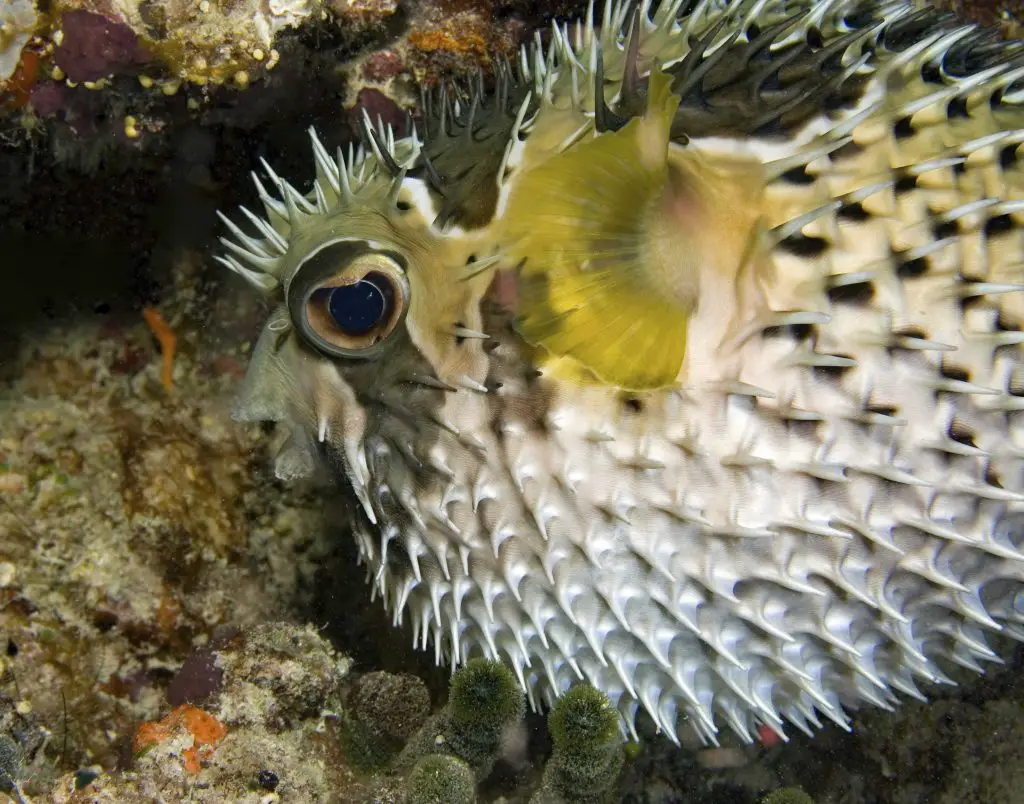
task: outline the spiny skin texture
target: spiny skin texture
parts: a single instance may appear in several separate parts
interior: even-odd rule
[[[1022,47],[903,3],[703,2],[691,7],[680,0],[630,14],[626,5],[554,31],[551,46],[524,51],[517,73],[504,66],[493,92],[452,90],[427,100],[424,142],[367,126],[365,150],[333,159],[314,136],[318,182],[305,196],[267,170],[281,197],[262,192],[268,219],[250,215],[257,237],[234,227],[223,262],[281,301],[256,348],[237,411],[242,420],[278,420],[291,434],[276,463],[282,478],[306,474],[325,460],[355,492],[351,523],[374,588],[399,623],[409,617],[419,644],[456,665],[479,653],[511,664],[534,704],[549,703],[581,677],[608,695],[629,731],[641,706],[673,740],[684,725],[712,743],[724,725],[750,741],[760,725],[812,731],[825,717],[847,727],[847,709],[867,703],[888,708],[926,682],[943,682],[950,662],[977,669],[997,658],[985,643],[990,630],[1024,636],[1024,495],[1022,229],[1024,210]],[[316,295],[364,276],[370,263],[385,273],[397,310],[371,338],[338,332]]]

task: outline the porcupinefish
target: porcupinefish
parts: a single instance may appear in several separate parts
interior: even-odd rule
[[[222,261],[277,301],[252,356],[235,415],[240,421],[274,420],[290,434],[275,461],[278,477],[293,478],[327,465],[351,490],[351,526],[374,591],[399,624],[410,620],[415,642],[454,666],[478,654],[508,662],[537,708],[584,679],[609,695],[629,733],[641,708],[675,741],[684,725],[714,743],[725,725],[749,742],[762,729],[813,731],[827,719],[849,728],[849,710],[864,703],[887,708],[948,676],[951,663],[977,669],[997,659],[986,634],[1024,635],[1024,263],[1024,46],[910,3],[839,0],[645,0],[611,3],[573,24],[557,23],[510,62],[497,59],[493,85],[452,83],[424,95],[420,127],[403,136],[365,118],[362,146],[332,155],[311,130],[316,180],[303,194],[264,164],[270,188],[256,180],[266,215],[244,211],[251,233],[228,220]]]

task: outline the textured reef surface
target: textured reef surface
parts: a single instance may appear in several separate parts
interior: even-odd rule
[[[288,177],[309,178],[307,127],[332,144],[351,140],[363,107],[401,126],[416,101],[416,82],[463,74],[530,36],[554,15],[572,19],[581,4],[454,2],[193,3],[13,1],[0,8],[0,272],[6,281],[0,307],[0,800],[88,802],[199,801],[593,801],[797,804],[801,787],[816,803],[1013,802],[1024,778],[1022,655],[1012,641],[989,640],[1006,664],[954,675],[959,687],[926,688],[930,703],[904,702],[893,712],[854,711],[851,734],[828,724],[813,740],[796,733],[787,744],[766,730],[750,746],[725,735],[719,748],[673,744],[640,714],[638,745],[609,740],[606,705],[582,692],[551,721],[525,710],[502,674],[482,665],[456,683],[367,597],[365,569],[330,495],[319,484],[283,484],[271,472],[277,436],[267,428],[231,422],[229,411],[267,311],[240,280],[213,263],[217,210],[258,203],[246,176],[261,155]],[[1018,34],[1014,8],[981,2],[954,9]]]

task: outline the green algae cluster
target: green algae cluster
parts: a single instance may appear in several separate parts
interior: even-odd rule
[[[801,789],[796,787],[780,788],[772,792],[767,795],[761,800],[761,804],[814,804],[813,798]]]
[[[447,704],[428,719],[425,713],[430,700],[420,680],[412,676],[374,673],[362,678],[343,720],[342,740],[348,762],[364,772],[377,773],[378,790],[390,789],[396,781],[407,804],[467,804],[475,800],[477,784],[489,774],[501,754],[508,730],[521,722],[525,715],[525,696],[514,675],[504,664],[476,658],[457,670],[452,677]]]
[[[420,759],[413,768],[406,781],[407,804],[471,804],[475,799],[476,780],[470,767],[462,760],[454,756],[434,754],[426,756]]]
[[[525,697],[512,671],[501,663],[475,658],[454,672],[448,702],[444,708],[430,719],[405,748],[398,760],[399,767],[409,768],[423,756],[433,754],[450,754],[462,760],[472,769],[477,780],[481,780],[489,774],[500,753],[506,731],[522,721],[525,715]]]
[[[606,695],[587,683],[572,688],[557,701],[548,719],[548,726],[555,747],[546,766],[541,790],[532,799],[531,804],[554,804],[561,802],[587,804],[610,801],[624,762],[625,754],[619,727],[619,715],[611,706]]]

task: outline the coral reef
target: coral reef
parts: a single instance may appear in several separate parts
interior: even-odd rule
[[[453,675],[446,714],[447,722],[446,734],[448,745],[482,775],[500,749],[505,730],[521,721],[525,713],[525,700],[522,690],[511,670],[503,664],[482,659],[473,659],[458,669]]]
[[[441,0],[421,4],[408,35],[408,54],[410,66],[419,81],[433,82],[441,75],[464,74],[481,65],[488,66],[493,55],[510,53],[519,43],[514,24],[494,25],[492,4],[487,0]]]
[[[369,781],[367,801],[391,800],[391,795],[412,804],[475,802],[480,783],[487,780],[499,759],[509,758],[515,742],[514,732],[521,726],[525,708],[524,696],[511,672],[501,664],[475,658],[453,673],[447,705],[423,722],[428,702],[421,682],[408,675],[370,673],[356,683],[343,737],[347,758],[363,771],[379,771]],[[409,697],[411,701],[397,701],[395,697]],[[395,747],[402,750],[396,757]]]
[[[309,801],[327,791],[343,802],[358,791],[338,754],[332,727],[340,685],[348,673],[348,660],[340,656],[312,628],[270,623],[244,631],[217,652],[217,664],[223,668],[224,682],[203,710],[184,703],[157,721],[143,723],[134,733],[132,774],[100,774],[83,785],[73,774],[60,779],[53,793],[54,801],[77,801],[75,790],[81,788],[91,801],[140,802],[158,800],[263,802],[267,790]]]
[[[227,391],[233,383],[230,353],[199,349],[179,319],[201,298],[192,287],[167,316],[179,332],[173,394],[169,397],[159,379],[160,359],[147,328],[104,315],[30,338],[21,352],[3,364],[7,381],[0,403],[0,487],[0,552],[6,568],[3,578],[4,691],[14,699],[0,710],[0,725],[19,740],[28,761],[38,762],[29,787],[44,785],[59,765],[116,767],[128,749],[136,723],[161,718],[164,690],[188,654],[210,643],[219,625],[229,622],[235,630],[281,618],[301,598],[326,548],[316,543],[320,517],[301,493],[279,494],[243,469],[257,441],[229,423]],[[243,653],[221,658],[226,685],[232,682],[230,661],[244,661]],[[192,286],[191,263],[180,263],[184,282]],[[288,718],[302,699],[285,698]],[[245,316],[246,307],[235,305],[226,312]],[[44,740],[44,731],[61,738]]]
[[[357,684],[355,711],[358,718],[378,735],[405,742],[422,726],[430,711],[430,696],[422,680],[408,673],[398,674],[374,672],[362,676]]]
[[[33,0],[10,0],[0,5],[0,85],[13,76],[21,60],[22,51],[28,43],[37,24],[38,16]]]
[[[81,8],[71,8],[60,16],[60,40],[53,53],[53,62],[63,73],[69,81],[74,83],[95,82],[115,73],[127,72],[146,64],[152,57],[131,27],[124,23]]]
[[[31,0],[15,0],[0,7],[0,142],[31,139],[58,158],[91,173],[99,161],[90,151],[110,152],[127,147],[137,150],[159,147],[167,131],[190,120],[244,127],[294,106],[298,119],[320,104],[329,104],[336,117],[338,97],[343,108],[360,120],[362,108],[404,126],[405,112],[415,107],[418,81],[432,83],[444,78],[463,78],[489,66],[494,53],[510,53],[537,25],[542,27],[556,14],[576,13],[585,5],[577,0],[549,6],[472,0],[430,0],[404,5],[388,0],[257,0],[227,3],[210,0],[56,0],[40,15]]]
[[[980,24],[998,29],[1007,38],[1020,38],[1024,29],[1021,24],[1024,14],[1024,5],[1018,0],[935,0],[934,5],[939,8],[953,12],[961,17]]]
[[[6,696],[0,696],[0,791],[19,791],[23,782],[36,774],[45,760],[44,749],[51,736],[39,720],[28,701],[12,699]],[[10,646],[15,643],[8,642],[8,657],[11,651]]]
[[[224,674],[218,702],[213,710],[229,726],[258,725],[271,731],[290,729],[298,722],[317,717],[327,708],[338,707],[330,702],[338,690],[338,685],[348,672],[349,661],[337,655],[329,643],[310,626],[302,628],[280,624],[262,624],[254,627],[217,652],[216,664]]]
[[[22,777],[24,760],[22,748],[13,737],[5,733],[0,733],[0,790],[6,791],[14,788],[18,781]]]
[[[280,31],[300,26],[310,19],[319,19],[320,0],[249,0],[240,3],[184,2],[141,3],[130,0],[97,3],[92,0],[64,0],[57,4],[54,61],[72,81],[94,81],[151,62],[156,70],[164,70],[170,80],[182,80],[201,85],[232,80],[243,86],[255,75],[274,67],[280,56],[273,46]]]
[[[1020,726],[1024,711],[1024,685],[1016,668],[1010,666],[993,673],[986,688],[955,696],[948,693],[929,703],[911,703],[885,718],[879,714],[864,715],[853,740],[863,750],[868,768],[874,769],[880,778],[874,785],[887,803],[902,804],[925,801],[941,804],[969,804],[1017,800],[1024,778],[1024,766],[1020,761],[1024,747]]]

